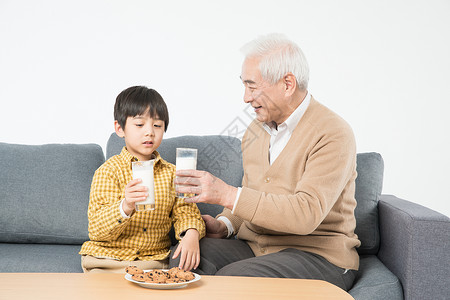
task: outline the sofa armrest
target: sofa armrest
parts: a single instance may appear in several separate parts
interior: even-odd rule
[[[444,215],[422,206],[390,195],[381,195],[378,206],[380,230],[380,249],[378,255],[379,259],[399,278],[403,286],[405,299],[446,299],[450,293],[450,278],[449,274],[450,250],[450,219]]]

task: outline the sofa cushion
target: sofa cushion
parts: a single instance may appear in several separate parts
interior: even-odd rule
[[[381,155],[377,153],[359,153],[357,156],[357,172],[355,198],[357,202],[357,206],[355,210],[356,224],[356,233],[361,241],[361,245],[358,249],[359,254],[377,254],[379,247],[380,240],[379,233],[378,206],[378,201],[381,194],[382,188],[384,165]]]
[[[24,145],[0,143],[0,204],[2,208],[0,212],[0,242],[15,243],[79,244],[88,239],[88,225],[87,212],[91,182],[94,172],[104,161],[104,156],[100,146],[93,144],[76,145],[71,144]]]
[[[374,255],[364,255],[360,257],[360,266],[359,270],[356,274],[354,284],[349,293],[357,300],[367,299],[368,300],[383,300],[388,299],[390,300],[403,299],[403,293],[401,284],[398,278]]]
[[[81,256],[78,254],[81,248],[81,245],[65,245],[43,244],[14,244],[0,243],[0,272],[6,273],[17,272],[62,273],[83,273],[81,265]]]
[[[213,135],[211,136],[183,136],[165,139],[162,142],[158,150],[162,158],[173,164],[176,162],[176,148],[180,147],[187,148],[194,148],[198,149],[198,153],[197,170],[205,170],[229,184],[237,187],[241,185],[243,175],[241,145],[240,140],[234,137],[219,135]],[[107,144],[107,158],[119,154],[121,150],[125,145],[125,141],[114,133],[110,137]],[[224,207],[217,205],[199,203],[198,206],[202,213],[214,216],[222,211]]]

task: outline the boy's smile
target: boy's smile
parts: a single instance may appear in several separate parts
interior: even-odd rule
[[[115,125],[116,134],[120,137],[124,137],[127,149],[131,154],[140,160],[150,160],[154,151],[158,148],[162,141],[164,133],[164,121],[157,119],[159,118],[152,119],[148,111],[141,115],[127,118],[125,128],[122,128],[116,120]]]

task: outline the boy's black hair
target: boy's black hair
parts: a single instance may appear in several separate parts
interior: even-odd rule
[[[148,110],[151,118],[157,118],[164,121],[165,126],[164,130],[167,131],[169,120],[169,116],[167,107],[161,95],[156,91],[143,86],[134,86],[124,90],[117,96],[114,108],[114,117],[122,128],[125,128],[127,118],[142,115]]]

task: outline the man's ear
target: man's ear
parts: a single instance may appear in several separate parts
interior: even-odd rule
[[[291,96],[295,91],[297,86],[297,82],[295,77],[292,73],[288,73],[284,76],[283,80],[285,85],[285,90],[286,96]]]
[[[116,133],[119,137],[124,138],[125,135],[124,132],[123,128],[121,127],[117,120],[116,119],[114,123],[115,131]]]

